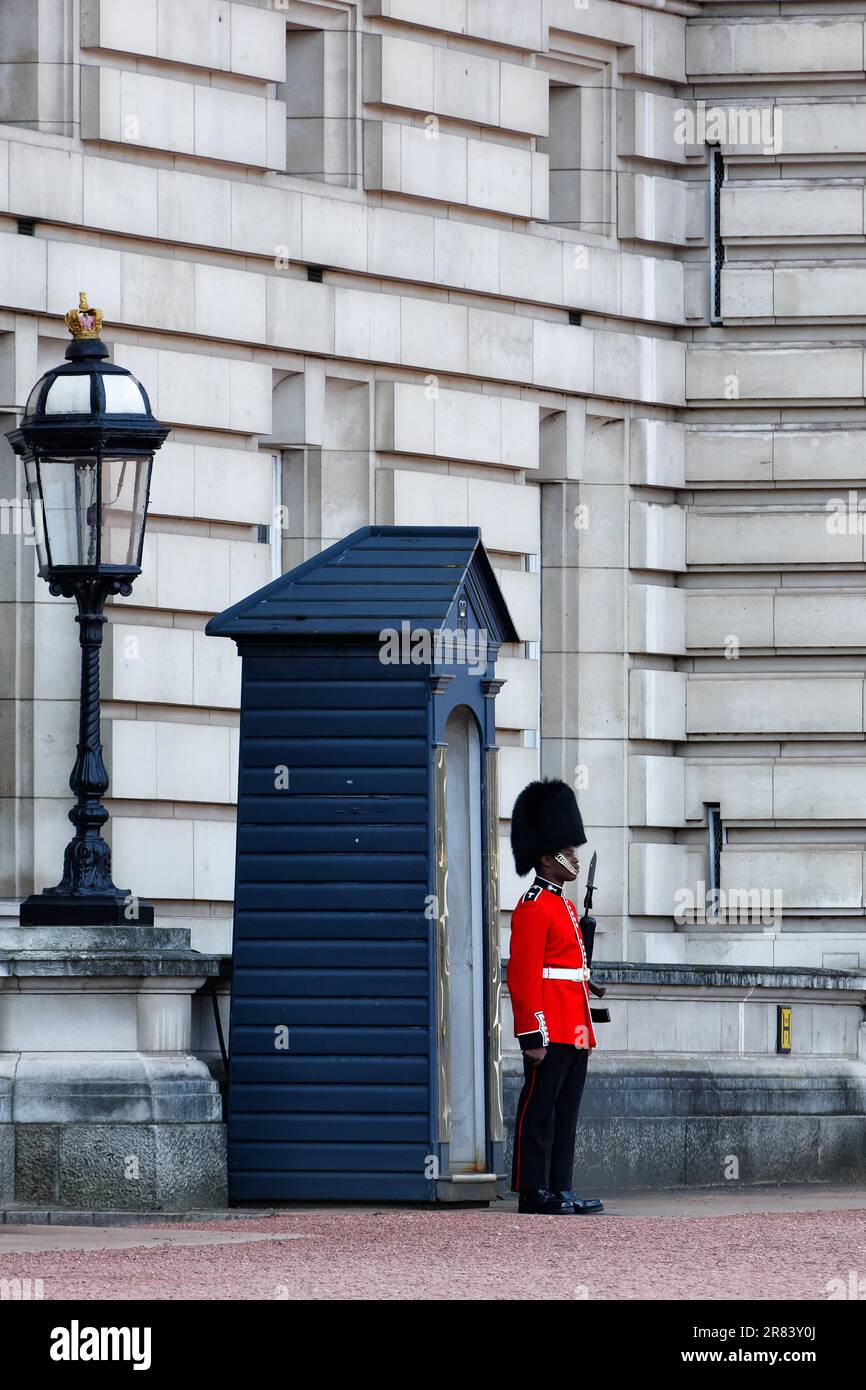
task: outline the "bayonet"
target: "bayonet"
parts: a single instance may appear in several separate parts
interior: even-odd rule
[[[597,862],[597,852],[594,851],[591,858],[586,883],[586,887],[584,899],[584,912],[587,914],[591,912],[593,895],[595,888],[595,874]]]

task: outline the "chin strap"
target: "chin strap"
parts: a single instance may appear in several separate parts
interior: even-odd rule
[[[567,858],[560,851],[554,855],[555,861],[568,871],[572,875],[572,879],[578,877],[573,866]]]

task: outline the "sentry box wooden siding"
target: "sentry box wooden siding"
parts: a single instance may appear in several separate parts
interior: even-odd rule
[[[236,640],[243,661],[228,1112],[231,1199],[479,1200],[504,1187],[500,1066],[497,787],[494,660],[501,644],[519,640],[475,528],[364,527],[212,620],[206,632]]]

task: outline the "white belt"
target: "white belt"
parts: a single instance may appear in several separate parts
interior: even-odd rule
[[[588,981],[590,978],[590,970],[586,968],[575,969],[556,967],[544,967],[542,972],[543,978],[552,979],[560,979],[576,981]]]

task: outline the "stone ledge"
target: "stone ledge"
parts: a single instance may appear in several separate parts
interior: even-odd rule
[[[16,921],[14,925],[0,925],[0,953],[66,953],[70,951],[129,951],[136,955],[153,949],[161,952],[190,950],[191,933],[188,927],[162,927],[135,925],[125,926],[80,926],[70,925],[43,927],[21,925]]]
[[[68,951],[22,950],[16,951],[0,950],[0,977],[26,977],[35,976],[59,978],[72,976],[91,977],[216,977],[223,972],[224,957],[204,955],[191,950],[164,950],[154,947],[147,951],[101,950]]]
[[[866,992],[866,972],[859,970],[842,970],[773,966],[756,967],[744,966],[695,965],[594,962],[592,968],[593,982],[604,984],[692,986],[742,988],[842,990],[856,992]]]

